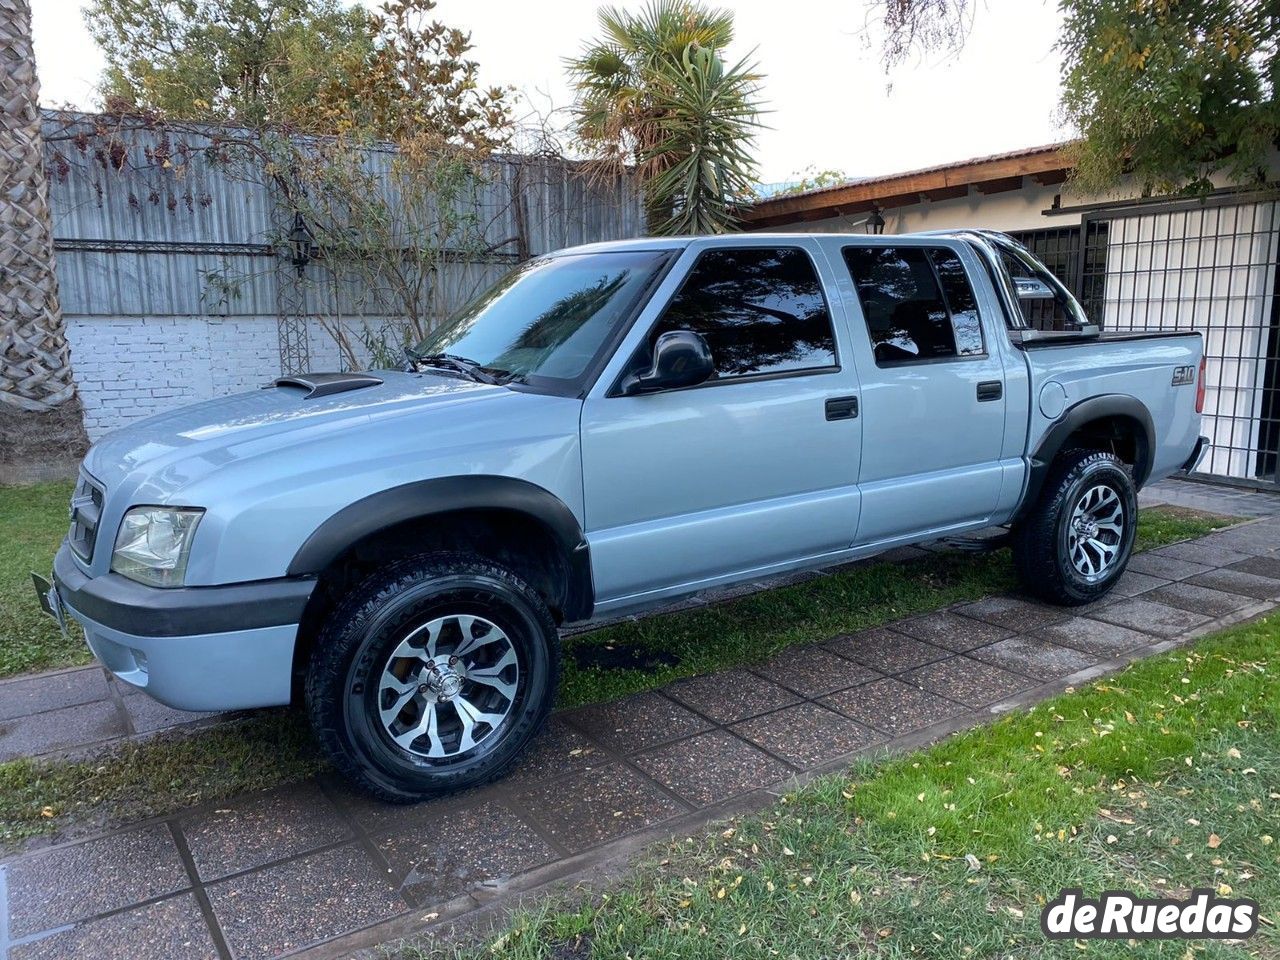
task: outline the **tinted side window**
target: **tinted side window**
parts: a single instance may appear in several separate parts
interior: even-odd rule
[[[949,250],[914,247],[848,247],[842,252],[858,294],[878,365],[983,354],[983,344],[975,297],[959,258]]]
[[[797,248],[713,249],[702,254],[654,329],[649,345],[663,332],[684,329],[702,334],[711,348],[717,379],[834,366],[836,362],[833,331],[821,285],[807,252]]]

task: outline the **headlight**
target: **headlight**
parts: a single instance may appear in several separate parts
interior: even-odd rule
[[[116,539],[111,566],[112,571],[139,582],[160,587],[174,587],[183,585],[191,541],[204,510],[149,506],[132,508],[124,516]]]

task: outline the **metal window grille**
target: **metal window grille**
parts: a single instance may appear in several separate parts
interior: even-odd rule
[[[1073,286],[1091,316],[1107,330],[1198,330],[1204,335],[1207,366],[1204,430],[1213,443],[1199,467],[1207,476],[1278,485],[1277,462],[1280,449],[1280,316],[1277,311],[1280,204],[1273,195],[1243,199],[1238,196],[1135,206],[1086,214],[1081,225],[1086,251]]]
[[[1108,222],[1099,219],[1088,226],[1082,255],[1082,227],[1069,227],[1013,232],[1009,235],[1025,246],[1079,298],[1087,316],[1096,323],[1100,319],[1103,284],[1105,279]],[[1028,323],[1036,329],[1064,330],[1064,315],[1049,301],[1034,301],[1023,305]]]

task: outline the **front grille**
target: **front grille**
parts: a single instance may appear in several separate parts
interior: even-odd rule
[[[86,562],[91,560],[95,543],[104,500],[103,488],[82,471],[79,477],[70,505],[71,526],[68,536],[69,543],[74,553]]]

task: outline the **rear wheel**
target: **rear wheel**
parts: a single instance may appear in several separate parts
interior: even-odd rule
[[[1103,597],[1123,574],[1129,560],[1136,534],[1137,505],[1135,488],[1128,467],[1112,453],[1094,450],[1073,450],[1061,454],[1053,466],[1036,505],[1014,528],[1012,542],[1015,567],[1025,590],[1059,605],[1082,605]]]
[[[559,667],[558,633],[542,597],[509,570],[476,556],[438,553],[405,561],[362,582],[327,618],[313,652],[306,679],[306,700],[312,724],[328,757],[342,773],[369,792],[389,801],[408,802],[485,783],[506,771],[543,724],[552,704]]]

